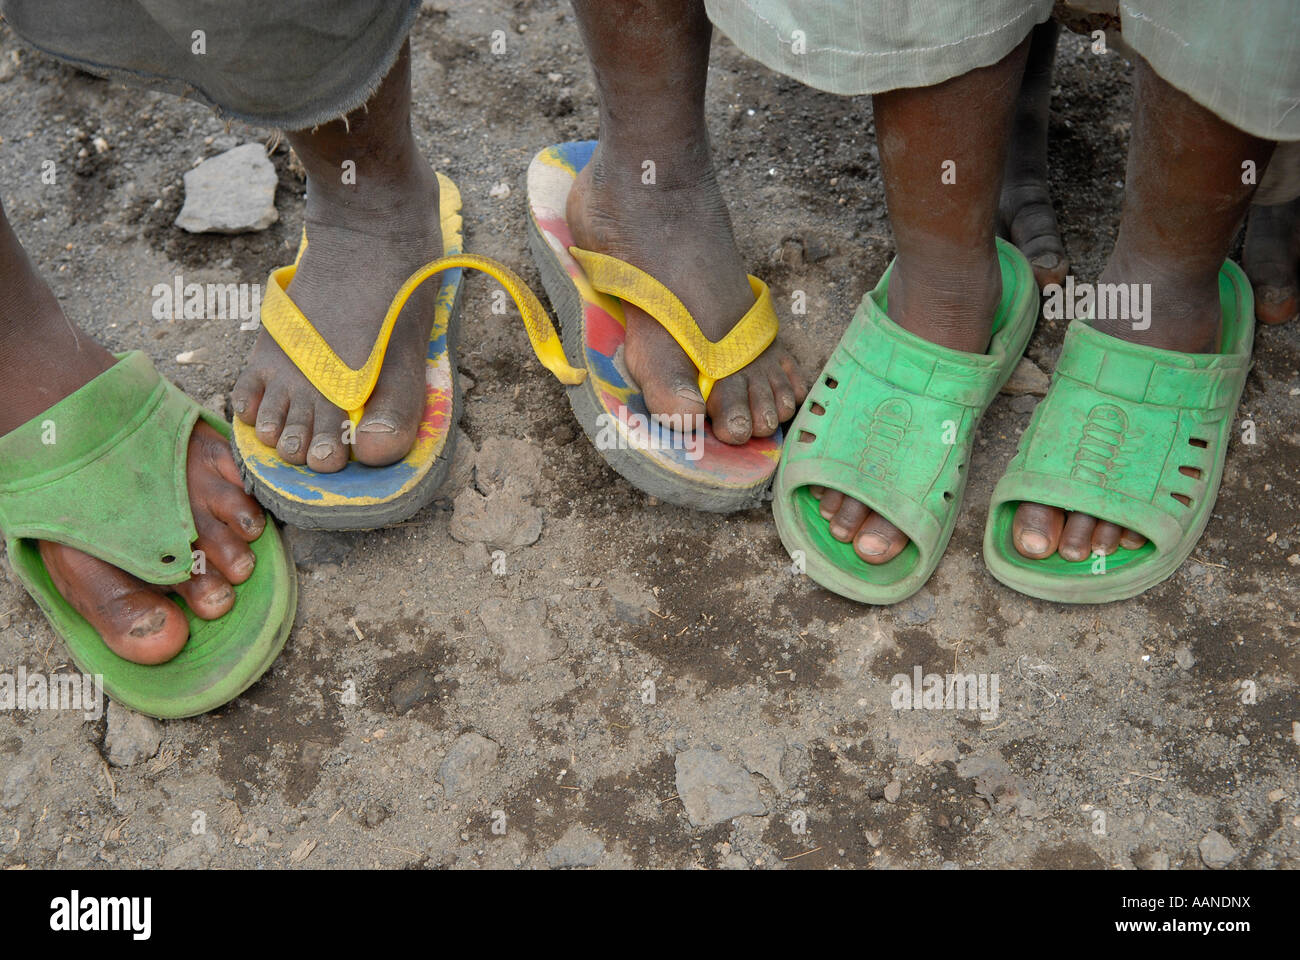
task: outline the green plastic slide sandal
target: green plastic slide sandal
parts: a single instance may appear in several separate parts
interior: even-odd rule
[[[1030,264],[1011,244],[998,240],[1002,293],[987,354],[966,353],[930,343],[901,328],[886,316],[890,268],[863,301],[792,425],[775,480],[773,510],[780,538],[791,555],[817,583],[847,598],[875,604],[898,603],[927,582],[946,548],[955,525],[967,480],[974,430],[984,410],[1013,371],[1032,333],[1038,313],[1037,289]],[[896,558],[879,565],[868,564],[857,555],[852,544],[835,540],[809,486],[833,488],[871,507],[908,536],[910,542]]]
[[[1219,354],[1187,354],[1128,343],[1102,333],[1077,320],[1070,324],[1048,394],[1035,410],[1014,458],[993,493],[984,540],[985,562],[998,581],[1033,597],[1067,603],[1100,603],[1132,597],[1170,577],[1191,552],[1209,520],[1220,484],[1234,415],[1249,370],[1254,324],[1253,294],[1244,273],[1230,260],[1220,269],[1219,292],[1223,323]],[[1011,541],[1015,508],[1025,500],[1085,513],[1128,528],[1148,539],[1142,547],[1073,563],[1055,555],[1039,561],[1022,556]],[[1180,466],[1200,470],[1199,479],[1182,474]],[[1175,494],[1189,498],[1187,506]]]
[[[189,621],[189,640],[175,659],[161,665],[139,665],[118,657],[57,590],[41,560],[37,540],[60,542],[95,556],[151,584],[176,584],[189,578],[196,530],[189,503],[186,476],[188,441],[198,417],[229,438],[230,426],[206,411],[160,376],[144,353],[122,353],[114,366],[29,422],[0,438],[0,523],[12,567],[65,643],[80,670],[103,676],[103,688],[117,703],[158,718],[186,717],[212,710],[237,697],[264,673],[283,647],[296,611],[296,579],[293,565],[272,521],[251,547],[257,562],[251,578],[235,587],[236,601],[228,613],[212,622],[196,618],[176,596]]]

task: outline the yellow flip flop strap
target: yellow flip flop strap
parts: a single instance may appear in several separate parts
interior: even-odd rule
[[[480,269],[498,281],[516,304],[534,349],[544,366],[566,384],[581,383],[587,372],[569,366],[556,330],[539,300],[517,274],[499,262],[483,256],[462,254],[439,258],[417,269],[404,283],[391,302],[366,362],[358,369],[350,368],[334,351],[285,292],[294,275],[297,263],[273,271],[262,303],[261,318],[263,326],[312,385],[330,402],[346,411],[354,427],[360,423],[365,403],[375,386],[397,317],[416,288],[428,278],[450,268]]]
[[[699,389],[706,402],[715,382],[744,368],[766,350],[776,337],[779,324],[768,287],[762,280],[752,275],[747,278],[756,301],[734,327],[719,341],[709,341],[680,300],[660,282],[635,266],[607,255],[570,247],[570,253],[577,259],[594,290],[634,304],[652,317],[669,332],[697,367]]]

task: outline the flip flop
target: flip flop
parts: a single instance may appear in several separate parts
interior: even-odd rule
[[[1032,333],[1038,314],[1037,290],[1031,266],[1013,245],[997,240],[1003,289],[986,354],[961,352],[925,341],[894,323],[886,314],[891,264],[877,286],[863,301],[792,425],[774,485],[773,511],[782,544],[816,582],[840,595],[865,603],[888,604],[908,598],[930,578],[949,542],[962,503],[976,426],[986,407],[1012,373]],[[867,564],[850,544],[834,539],[809,487],[814,485],[834,489],[869,506],[908,536],[910,542],[897,557],[881,565]]]
[[[118,363],[52,407],[0,439],[0,522],[12,567],[82,671],[103,676],[104,689],[117,703],[158,718],[190,717],[216,708],[237,697],[263,674],[281,650],[295,618],[297,591],[295,569],[272,521],[250,546],[257,560],[252,577],[236,587],[233,609],[214,621],[196,618],[180,598],[175,598],[189,622],[189,639],[177,657],[161,665],[139,665],[116,656],[93,627],[59,594],[40,557],[38,539],[70,545],[152,584],[177,584],[189,578],[193,561],[191,546],[197,535],[189,502],[186,473],[189,438],[197,418],[229,437],[231,428],[163,379],[142,352],[119,354]]]
[[[754,507],[763,501],[780,454],[781,433],[734,446],[720,441],[707,423],[695,435],[666,419],[651,418],[641,390],[628,373],[623,356],[627,312],[641,309],[666,327],[700,369],[700,391],[706,399],[714,381],[743,368],[766,349],[776,334],[777,320],[765,283],[750,276],[756,306],[719,342],[708,341],[676,297],[649,275],[620,260],[575,248],[565,212],[569,191],[594,152],[596,141],[562,143],[542,150],[531,162],[527,177],[530,246],[544,286],[559,319],[564,364],[543,361],[567,386],[568,400],[580,424],[607,463],[639,490],[675,505],[713,512],[730,512]]]
[[[1223,319],[1221,352],[1214,354],[1189,354],[1133,344],[1102,333],[1078,320],[1071,322],[1047,396],[1038,404],[1013,458],[993,494],[984,539],[984,558],[995,578],[1023,594],[1063,603],[1102,603],[1134,596],[1170,577],[1192,551],[1209,520],[1221,481],[1233,419],[1249,370],[1254,328],[1253,296],[1249,282],[1238,266],[1227,260],[1219,273],[1219,293]],[[1080,511],[1135,531],[1149,541],[1137,550],[1119,549],[1111,555],[1071,563],[1055,554],[1041,561],[1021,556],[1011,538],[1017,504],[1026,501]],[[1181,474],[1180,465],[1200,469],[1199,480]],[[1172,495],[1190,497],[1189,507]]]
[[[463,269],[480,269],[497,279],[519,308],[530,331],[547,322],[542,305],[517,275],[493,259],[463,253],[460,192],[451,180],[439,172],[440,210],[444,255],[414,271],[394,296],[364,366],[354,370],[342,361],[285,292],[308,245],[305,230],[294,264],[271,272],[261,310],[261,323],[307,379],[327,400],[348,413],[348,419],[355,428],[377,381],[394,325],[412,292],[430,277],[442,275],[426,353],[425,405],[416,441],[404,458],[388,466],[371,467],[352,459],[338,472],[322,473],[282,460],[275,448],[259,441],[254,427],[235,418],[233,448],[247,485],[261,503],[285,522],[304,528],[327,530],[368,530],[399,522],[414,515],[432,500],[450,470],[462,402],[455,359],[457,324]]]

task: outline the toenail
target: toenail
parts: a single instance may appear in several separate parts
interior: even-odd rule
[[[232,399],[232,409],[237,413],[241,414],[245,411],[247,404],[245,400],[241,399]]]
[[[222,605],[233,596],[233,592],[229,585],[212,591],[204,597],[203,601],[206,605],[214,607]]]
[[[274,421],[268,420],[259,421],[256,428],[257,432],[267,434],[274,432],[276,425]]]
[[[687,386],[679,387],[675,392],[676,396],[688,402],[703,404],[704,400],[698,389]]]
[[[1048,540],[1043,534],[1031,531],[1022,531],[1019,537],[1020,544],[1027,551],[1031,553],[1040,553],[1045,552],[1048,546]]]
[[[841,540],[845,540],[849,538],[850,533],[845,526],[837,524],[831,524],[830,528],[832,535]]]
[[[156,610],[140,618],[134,623],[129,632],[132,637],[141,638],[158,633],[164,625],[167,619],[165,611]]]
[[[296,434],[287,434],[280,438],[279,445],[282,451],[287,454],[296,454],[302,445],[302,438]]]
[[[251,572],[255,565],[256,559],[254,555],[250,553],[234,561],[232,565],[234,572],[237,576],[242,576]]]
[[[387,418],[377,416],[366,420],[358,427],[358,432],[395,433],[397,430],[397,426],[392,420]]]
[[[319,460],[325,460],[330,458],[336,449],[332,440],[322,440],[313,445],[311,449],[311,455]]]
[[[1033,258],[1031,262],[1033,266],[1048,270],[1056,268],[1060,262],[1060,258],[1057,254],[1048,252],[1039,255]]]
[[[889,547],[889,541],[883,537],[877,534],[872,533],[863,535],[858,541],[858,546],[862,553],[873,556],[880,555],[886,552]]]

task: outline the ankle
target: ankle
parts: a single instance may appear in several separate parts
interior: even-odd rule
[[[906,258],[901,252],[890,279],[888,316],[901,326],[928,341],[966,352],[982,353],[986,351],[994,317],[1001,295],[1001,272],[996,253],[989,257],[967,251],[962,257],[950,259]]]

